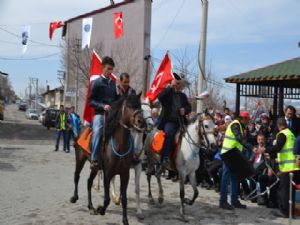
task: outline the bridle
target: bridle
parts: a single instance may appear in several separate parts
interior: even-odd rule
[[[136,130],[136,131],[140,133],[144,132],[144,129],[139,127],[134,123],[135,119],[135,118],[138,114],[142,114],[142,110],[140,109],[135,110],[131,116],[130,118],[130,122],[132,127],[130,127],[123,122],[122,120],[123,116],[125,113],[125,109],[126,103],[124,103],[122,108],[121,115],[121,120],[119,121],[120,125],[126,129],[130,130],[132,128]]]

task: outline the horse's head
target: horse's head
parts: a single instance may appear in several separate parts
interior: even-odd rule
[[[122,108],[122,120],[123,124],[129,128],[133,128],[139,131],[142,131],[144,122],[141,106],[141,102],[140,97],[141,97],[141,93],[137,95],[134,95],[136,94],[126,96],[123,103]]]
[[[142,102],[143,118],[144,118],[146,122],[147,128],[148,131],[152,130],[152,129],[154,125],[154,123],[152,117],[151,109],[150,104],[148,99]]]
[[[199,121],[199,127],[202,129],[198,129],[201,131],[199,131],[203,137],[207,147],[209,150],[213,150],[213,152],[216,148],[217,147],[216,138],[214,134],[214,130],[215,126],[214,121],[212,116],[206,113]]]
[[[191,120],[191,124],[196,130],[198,136],[202,142],[207,148],[207,149],[214,150],[216,147],[216,139],[214,133],[214,129],[215,125],[213,121],[213,118],[208,115],[206,114],[208,113],[197,113]]]

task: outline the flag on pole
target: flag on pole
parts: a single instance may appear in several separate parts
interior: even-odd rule
[[[28,41],[30,33],[30,26],[28,25],[24,26],[23,25],[22,32],[21,36],[22,38],[22,55],[24,55],[26,53],[28,44]]]
[[[114,25],[115,39],[118,39],[122,37],[123,33],[123,17],[122,12],[116,12],[118,13],[114,13]]]
[[[95,50],[93,50],[90,68],[90,80],[88,86],[88,88],[85,101],[84,111],[83,115],[84,123],[85,126],[91,124],[93,120],[94,114],[94,109],[88,105],[88,99],[90,92],[91,85],[93,81],[99,78],[102,74],[102,61],[100,57],[98,55]],[[113,74],[111,74],[110,79],[114,81],[115,82],[117,81],[117,77]]]
[[[155,76],[150,88],[146,94],[145,98],[148,98],[150,102],[150,103],[154,102],[160,92],[164,90],[168,84],[170,84],[173,79],[174,81],[174,78],[172,70],[172,65],[168,52],[167,52]]]
[[[49,36],[50,40],[52,40],[53,34],[56,29],[59,28],[63,27],[64,25],[62,21],[57,21],[59,22],[51,22],[49,28]]]
[[[83,18],[82,23],[82,48],[83,50],[86,46],[88,47],[90,46],[90,42],[92,29],[93,18]]]

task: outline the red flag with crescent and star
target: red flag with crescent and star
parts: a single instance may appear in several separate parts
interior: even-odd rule
[[[56,29],[64,26],[63,22],[61,21],[57,21],[59,22],[51,22],[49,28],[49,36],[50,40],[52,40],[53,34]]]
[[[95,80],[99,78],[102,74],[102,61],[100,57],[98,55],[95,50],[93,50],[90,68],[90,79],[86,96],[84,110],[83,117],[84,121],[84,125],[88,125],[92,123],[94,115],[94,109],[88,105],[88,98],[90,93],[91,83]],[[117,77],[113,74],[111,74],[110,77],[111,80],[115,82],[117,81]]]
[[[161,92],[165,89],[167,85],[171,83],[172,80],[174,80],[174,78],[172,70],[172,65],[168,52],[167,52],[163,60],[162,61],[160,66],[154,78],[150,88],[147,93],[145,97],[145,99],[148,98],[150,102],[151,103],[155,101],[160,92]]]
[[[123,17],[122,12],[116,12],[118,13],[114,13],[114,25],[115,39],[118,39],[122,37],[123,33]]]

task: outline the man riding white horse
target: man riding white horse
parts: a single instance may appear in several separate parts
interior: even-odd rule
[[[172,154],[175,147],[175,136],[178,131],[180,127],[187,124],[186,116],[191,112],[191,106],[185,93],[182,92],[183,86],[183,81],[181,77],[177,74],[173,73],[175,79],[171,83],[168,87],[163,90],[158,96],[158,100],[159,100],[162,106],[162,111],[159,119],[158,130],[164,130],[165,134],[165,140],[163,145],[161,158],[162,162],[162,166],[165,167],[169,165]]]

